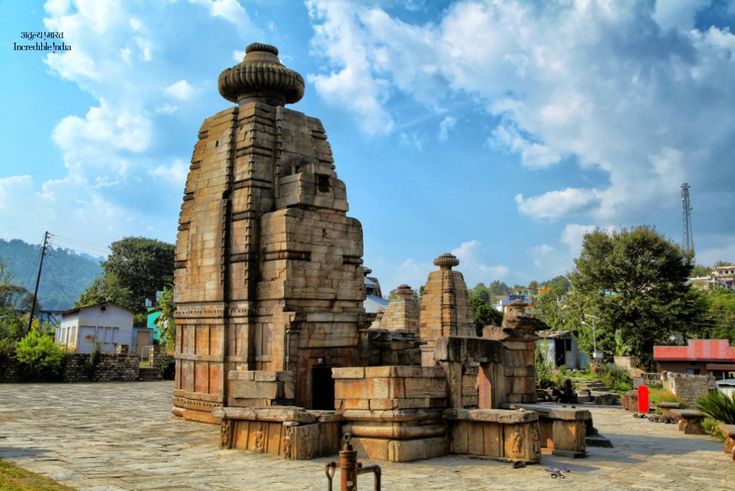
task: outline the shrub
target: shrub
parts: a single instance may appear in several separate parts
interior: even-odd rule
[[[23,318],[13,309],[6,308],[0,310],[0,358],[6,359],[15,357],[15,351],[17,342],[22,339],[26,328],[27,319],[24,323]]]
[[[63,360],[63,353],[50,337],[40,334],[37,330],[33,329],[16,344],[16,358],[19,364],[19,368],[23,376],[26,378],[41,380],[56,379],[59,375]]]
[[[709,393],[705,396],[699,399],[697,403],[697,409],[701,412],[715,420],[728,424],[735,424],[735,395],[731,396],[716,390]]]
[[[552,369],[545,359],[541,350],[537,347],[535,354],[536,382],[537,386],[541,388],[546,388],[554,386],[555,382]]]
[[[163,380],[175,380],[175,360],[169,359],[164,362],[161,366],[160,369]]]

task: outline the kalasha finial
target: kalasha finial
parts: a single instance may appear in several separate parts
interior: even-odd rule
[[[219,93],[229,101],[241,104],[250,101],[262,101],[277,106],[297,102],[303,97],[305,84],[301,75],[285,66],[278,59],[278,49],[274,46],[261,43],[253,43],[246,47],[246,54],[242,62],[221,72],[218,82]]]
[[[455,266],[459,265],[460,261],[456,257],[450,253],[445,253],[437,257],[433,262],[433,264],[440,267],[442,269],[446,269],[451,270]]]
[[[400,297],[408,297],[413,296],[414,292],[412,288],[409,285],[405,284],[401,284],[396,288],[395,293]]]

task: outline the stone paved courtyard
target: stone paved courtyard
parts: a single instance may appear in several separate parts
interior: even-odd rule
[[[319,490],[327,489],[323,466],[333,458],[321,458],[310,461],[286,461],[262,455],[218,449],[219,434],[218,427],[180,420],[170,416],[172,383],[166,382],[139,383],[51,384],[0,385],[0,457],[78,489],[182,489]],[[674,425],[656,424],[634,418],[620,409],[592,408],[595,424],[615,445],[614,449],[590,448],[590,458],[576,460],[545,456],[542,464],[516,469],[505,463],[453,456],[404,464],[383,463],[383,490],[419,489],[444,490],[537,489],[638,489],[735,490],[735,468],[722,452],[720,443],[706,436],[681,435]],[[573,470],[566,480],[552,480],[544,470],[547,465],[565,465]],[[360,490],[372,489],[372,475],[361,478]]]

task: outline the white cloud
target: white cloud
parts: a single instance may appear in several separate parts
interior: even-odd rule
[[[180,80],[174,83],[173,83],[165,88],[164,91],[167,95],[176,99],[180,101],[188,101],[195,95],[196,91],[194,87],[190,83],[185,80]]]
[[[314,21],[321,22],[314,25],[315,35],[312,41],[315,49],[330,59],[333,67],[328,73],[307,75],[308,80],[314,84],[319,94],[327,103],[344,107],[358,115],[358,123],[364,132],[371,134],[389,134],[395,125],[393,119],[382,104],[388,95],[388,86],[386,81],[373,76],[370,65],[367,42],[352,9],[357,7],[348,3],[308,1],[309,14]]]
[[[561,235],[560,241],[567,246],[569,253],[572,257],[577,257],[581,252],[583,239],[585,235],[595,230],[597,227],[593,225],[566,224]]]
[[[662,30],[677,29],[687,30],[693,28],[696,12],[700,9],[709,5],[712,0],[657,0],[655,7],[655,11],[653,17]]]
[[[257,30],[252,23],[247,12],[237,0],[188,0],[192,3],[195,3],[207,7],[211,16],[215,17],[219,17],[227,21],[235,26],[240,30],[244,32]]]
[[[552,150],[549,146],[536,142],[531,141],[510,124],[505,123],[497,126],[492,134],[493,140],[498,143],[507,147],[512,151],[521,155],[521,159],[523,164],[529,167],[541,168],[550,166],[557,163],[561,160],[561,156]]]
[[[19,175],[0,178],[0,211],[13,211],[13,206],[17,198],[32,190],[32,177],[29,175]]]
[[[564,226],[559,238],[559,245],[555,246],[544,243],[533,247],[527,250],[536,271],[536,278],[541,279],[547,279],[571,272],[574,268],[574,261],[581,253],[583,240],[585,235],[599,228],[611,232],[615,229],[611,226],[599,227],[594,225],[570,223]]]
[[[406,284],[417,290],[426,283],[429,273],[435,268],[430,261],[419,261],[409,258],[400,263],[395,274],[392,276],[396,279],[392,283],[396,284],[381,285],[384,292],[388,292],[395,288],[401,284]]]
[[[505,278],[509,272],[509,268],[503,264],[495,265],[488,265],[484,257],[486,253],[480,241],[471,240],[462,243],[451,251],[460,261],[459,265],[453,269],[462,273],[469,288],[473,287],[480,282],[488,283],[496,279]],[[381,271],[387,272],[380,278],[383,291],[388,292],[404,282],[417,290],[426,283],[429,273],[437,269],[433,264],[433,260],[438,254],[430,259],[422,259],[408,258],[402,261],[394,267],[381,261],[373,265],[377,274]]]
[[[245,54],[246,56],[245,50],[233,50],[232,54],[232,58],[235,63],[239,63],[244,60]]]
[[[421,136],[416,132],[400,132],[398,136],[399,136],[399,143],[402,145],[414,148],[419,151],[423,151],[423,140]]]
[[[165,165],[160,165],[153,168],[149,171],[150,175],[164,180],[182,189],[186,179],[189,167],[182,159],[176,159],[173,163],[167,166]]]
[[[560,191],[550,191],[538,196],[526,198],[521,194],[515,195],[515,201],[519,209],[522,213],[531,217],[537,220],[547,219],[552,221],[571,214],[584,211],[595,205],[599,200],[597,190],[574,188],[567,188]]]
[[[482,245],[478,240],[465,241],[459,246],[451,251],[461,262],[455,269],[462,272],[468,287],[472,288],[478,283],[483,282],[487,284],[494,280],[504,278],[509,272],[509,268],[503,265],[488,265],[484,263]]]
[[[172,2],[147,3],[106,0],[48,0],[45,5],[44,29],[64,32],[64,41],[74,48],[70,51],[47,54],[44,59],[50,73],[75,84],[92,99],[87,110],[60,118],[53,129],[52,140],[60,152],[64,167],[58,178],[36,183],[28,176],[13,176],[0,179],[0,219],[4,232],[36,243],[42,230],[52,230],[63,222],[65,235],[101,245],[142,230],[156,230],[162,239],[171,240],[176,224],[172,221],[188,167],[186,160],[192,147],[181,147],[182,155],[171,142],[180,140],[179,130],[191,111],[192,99],[211,72],[201,73],[202,49],[197,46],[175,63],[160,63],[157,57],[164,52],[168,55],[181,50],[181,36],[173,36],[165,29],[149,29],[170,22]],[[261,31],[251,24],[243,7],[234,0],[201,1],[211,15],[201,15],[201,6],[179,3],[175,9],[189,9],[192,15],[181,15],[181,32],[216,30],[224,39],[237,38],[239,42],[255,38]],[[213,86],[207,97],[219,99]]]
[[[457,121],[455,117],[451,116],[447,116],[442,119],[439,125],[439,132],[437,137],[439,141],[444,142],[448,141],[449,136],[449,132],[455,125]]]
[[[492,141],[519,155],[522,164],[530,168],[550,167],[564,159],[609,178],[606,188],[581,189],[577,183],[536,196],[516,198],[520,212],[552,220],[580,212],[601,223],[634,221],[644,211],[667,209],[685,179],[706,192],[735,181],[735,167],[728,165],[730,143],[735,137],[735,119],[730,114],[735,102],[735,34],[713,26],[702,32],[693,27],[695,15],[706,1],[613,2],[580,0],[531,3],[518,1],[496,2],[463,1],[452,4],[433,22],[418,24],[391,16],[379,8],[344,2],[309,2],[315,23],[314,49],[340,70],[315,76],[320,95],[352,112],[369,133],[390,132],[391,126],[374,123],[394,119],[386,103],[398,92],[434,109],[463,96],[487,108],[489,121],[502,121],[492,133]],[[357,111],[351,98],[366,97],[370,104]],[[550,211],[543,205],[550,201],[562,205]]]

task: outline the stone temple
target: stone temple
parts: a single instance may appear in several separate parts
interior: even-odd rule
[[[219,74],[219,93],[236,105],[205,120],[195,147],[181,210],[176,248],[175,300],[177,304],[178,364],[174,404],[194,419],[209,419],[212,408],[236,402],[238,398],[285,399],[306,407],[322,407],[329,388],[318,385],[323,378],[329,379],[329,367],[359,365],[358,343],[360,327],[367,321],[361,304],[365,296],[362,265],[363,244],[361,223],[345,215],[348,208],[344,183],[337,178],[329,143],[320,121],[284,107],[301,99],[305,90],[302,76],[279,63],[276,48],[262,44],[250,44],[243,62]],[[241,385],[227,376],[232,371],[262,371],[291,373],[293,384],[286,384],[285,392],[269,397],[242,393]]]
[[[349,217],[345,184],[338,178],[324,128],[319,120],[283,107],[303,98],[304,78],[280,63],[276,47],[257,43],[248,46],[243,61],[219,74],[219,92],[235,105],[204,120],[193,154],[181,209],[176,247],[176,379],[173,397],[174,415],[220,425],[222,446],[299,459],[337,453],[341,435],[349,432],[358,452],[373,459],[407,461],[454,453],[512,461],[539,462],[541,452],[580,456],[585,455],[585,432],[591,421],[588,410],[541,407],[536,404],[534,354],[538,322],[524,315],[522,305],[512,306],[501,326],[476,330],[463,275],[454,269],[460,261],[449,253],[437,257],[419,300],[408,285],[401,285],[381,318],[366,313],[362,305],[366,297],[362,228],[358,220]]]

